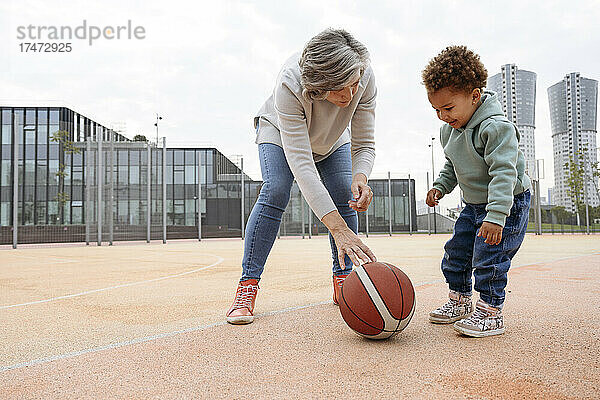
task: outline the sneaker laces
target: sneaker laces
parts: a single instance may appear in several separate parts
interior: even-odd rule
[[[443,313],[447,313],[454,309],[455,307],[459,305],[459,300],[449,299],[447,303],[440,307],[438,310]]]
[[[259,286],[257,285],[243,285],[245,286],[240,285],[238,288],[233,306],[232,305],[232,310],[243,308],[247,308],[252,312],[252,303],[257,293]]]
[[[465,319],[465,323],[469,323],[473,325],[477,325],[483,320],[489,316],[488,312],[480,308],[475,308],[474,313],[473,311],[472,315]]]

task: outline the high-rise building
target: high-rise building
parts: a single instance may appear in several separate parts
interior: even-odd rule
[[[520,69],[514,64],[506,64],[501,67],[501,73],[491,76],[488,80],[488,88],[497,93],[498,98],[502,105],[504,113],[509,120],[516,124],[521,136],[519,146],[524,155],[526,163],[526,172],[531,173],[531,169],[535,161],[535,112],[536,90],[536,73]]]
[[[554,203],[574,211],[574,204],[568,193],[568,169],[565,165],[570,159],[577,160],[579,154],[583,152],[581,158],[587,168],[584,189],[584,195],[588,199],[583,201],[591,206],[600,206],[598,191],[598,181],[593,180],[589,166],[597,161],[596,138],[598,87],[598,81],[582,77],[578,71],[566,75],[564,79],[548,88],[548,94],[552,129],[555,185],[553,195]]]

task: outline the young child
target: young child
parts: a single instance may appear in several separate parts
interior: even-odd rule
[[[446,162],[432,188],[428,191],[426,202],[430,207],[437,205],[439,200],[459,185],[465,206],[455,224],[453,236],[444,246],[445,253],[440,267],[450,288],[449,301],[429,314],[429,322],[443,324],[454,323],[454,329],[464,335],[480,337],[502,334],[505,330],[502,312],[508,269],[523,240],[527,227],[530,203],[530,180],[524,172],[524,156],[518,147],[519,133],[514,125],[505,116],[495,93],[484,90],[488,74],[478,55],[463,46],[450,46],[430,61],[422,74],[429,101],[435,110],[439,119],[445,122],[440,131],[440,140],[444,150]],[[472,297],[472,274],[475,279],[474,289],[481,295],[473,312]]]

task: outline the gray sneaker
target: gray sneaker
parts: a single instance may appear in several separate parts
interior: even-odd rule
[[[468,336],[475,337],[483,337],[503,334],[505,330],[503,319],[502,310],[488,304],[481,300],[478,300],[476,304],[476,308],[473,314],[469,317],[454,323],[454,328],[456,331]]]
[[[429,313],[429,321],[438,324],[449,324],[466,317],[473,311],[471,296],[466,296],[454,291],[450,291],[449,296],[449,301],[444,305]]]

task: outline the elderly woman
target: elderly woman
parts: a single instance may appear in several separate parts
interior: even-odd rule
[[[367,182],[375,157],[374,130],[376,87],[367,49],[346,31],[328,29],[313,37],[306,45],[302,53],[294,55],[286,61],[280,72],[273,92],[254,119],[263,183],[258,199],[250,215],[246,229],[244,253],[242,264],[243,273],[237,289],[233,304],[226,314],[228,323],[247,324],[254,320],[253,311],[260,278],[277,234],[283,213],[288,203],[292,184],[295,178],[307,202],[316,216],[328,227],[333,261],[333,301],[336,305],[343,281],[355,265],[376,260],[374,254],[357,236],[358,222],[356,211],[366,211],[372,198],[372,192]]]

